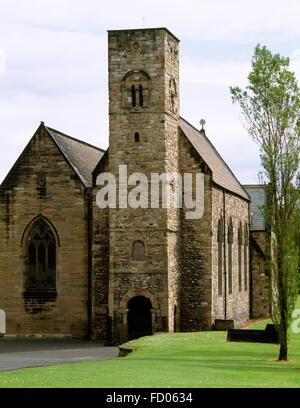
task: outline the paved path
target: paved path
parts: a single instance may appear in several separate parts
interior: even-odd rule
[[[0,371],[6,371],[29,367],[53,365],[64,363],[95,361],[110,359],[118,356],[119,350],[117,347],[106,347],[102,344],[97,342],[75,340],[39,339],[5,339],[0,339]]]

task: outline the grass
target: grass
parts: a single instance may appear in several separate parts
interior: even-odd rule
[[[39,388],[53,387],[64,388],[99,388],[164,387],[211,388],[215,387],[230,388],[248,387],[269,388],[291,387],[298,388],[300,384],[300,334],[292,334],[289,341],[289,358],[293,362],[270,362],[278,357],[279,346],[270,344],[240,343],[226,342],[226,332],[199,332],[197,333],[171,333],[145,337],[126,344],[135,350],[125,358],[119,358],[99,362],[66,364],[48,367],[30,368],[9,372],[0,372],[0,387]],[[261,322],[251,328],[264,328],[267,322]],[[296,308],[300,308],[300,299]]]

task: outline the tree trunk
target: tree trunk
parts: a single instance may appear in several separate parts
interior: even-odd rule
[[[285,332],[284,336],[281,341],[279,355],[278,360],[281,361],[287,361],[287,355],[288,351],[287,344],[287,336]]]
[[[280,347],[279,356],[278,360],[283,361],[281,360],[287,361],[287,357],[288,349],[287,340],[288,322],[287,320],[288,318],[287,301],[285,292],[283,289],[281,296],[281,308],[280,312],[281,316],[280,326],[280,336],[279,334],[280,342]]]
[[[283,262],[284,255],[283,254],[283,242],[280,235],[277,244],[277,254],[278,276],[278,286],[280,309],[280,326],[279,324],[280,331],[279,335],[280,341],[280,347],[278,361],[287,361],[288,346],[287,343],[288,319],[288,309],[287,304],[288,298],[286,278],[287,278],[286,273],[284,269]]]

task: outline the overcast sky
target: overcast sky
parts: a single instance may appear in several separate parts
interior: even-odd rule
[[[199,129],[199,119],[206,118],[206,134],[242,183],[258,183],[259,159],[257,147],[250,139],[242,125],[239,107],[232,104],[229,91],[229,85],[245,86],[255,45],[259,43],[280,54],[291,59],[291,68],[300,79],[300,0],[250,0],[153,0],[149,1],[113,0],[0,0],[0,179],[1,183],[42,120],[49,126],[103,148],[108,147],[107,30],[114,29],[166,27],[180,39],[180,77],[181,115]]]

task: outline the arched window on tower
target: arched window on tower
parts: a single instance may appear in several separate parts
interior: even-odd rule
[[[132,246],[132,260],[137,261],[144,261],[145,259],[145,246],[143,242],[141,241],[135,241]]]
[[[134,136],[134,139],[135,143],[141,142],[140,141],[140,136],[138,132],[136,132]]]
[[[49,225],[42,219],[39,219],[33,226],[27,237],[27,243],[26,247],[27,251],[27,289],[38,290],[56,290],[56,241],[53,233]]]
[[[232,222],[231,218],[229,223],[228,230],[228,288],[229,294],[232,294],[232,290],[233,286],[232,281],[232,252],[233,234]]]
[[[139,88],[139,106],[141,106],[142,108],[143,104],[143,87],[140,83]]]
[[[136,92],[135,87],[133,84],[131,87],[131,95],[132,107],[135,107],[136,105]]]
[[[121,84],[122,100],[122,104],[124,108],[143,108],[148,106],[150,97],[151,87],[151,81],[150,77],[146,72],[139,70],[130,70],[124,77]]]

